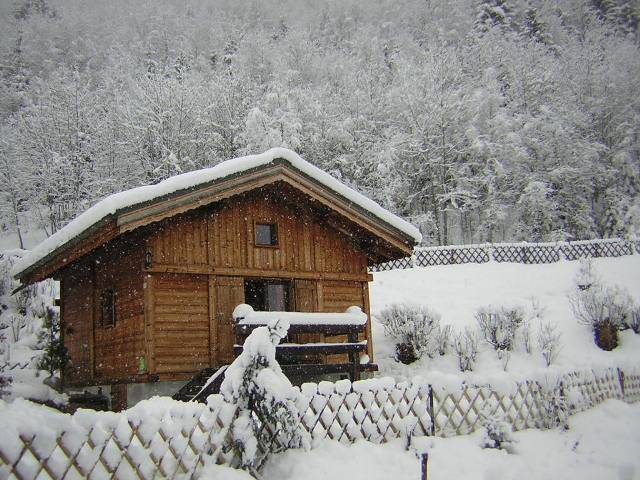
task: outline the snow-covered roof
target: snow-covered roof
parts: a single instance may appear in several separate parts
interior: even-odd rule
[[[367,315],[362,311],[360,307],[352,306],[342,313],[293,312],[271,311],[255,311],[250,305],[244,304],[237,305],[232,314],[235,321],[242,325],[267,325],[269,321],[279,319],[287,321],[289,325],[364,325],[367,321]]]
[[[418,229],[409,223],[385,209],[375,202],[340,182],[324,171],[304,160],[293,151],[283,148],[273,148],[261,154],[241,157],[225,161],[213,167],[186,173],[169,178],[157,184],[138,187],[111,195],[100,201],[55,233],[36,246],[15,265],[13,272],[16,276],[33,266],[73,240],[109,216],[170,194],[195,187],[258,167],[268,165],[278,159],[286,161],[294,168],[312,178],[329,189],[406,235],[418,244],[422,237]]]

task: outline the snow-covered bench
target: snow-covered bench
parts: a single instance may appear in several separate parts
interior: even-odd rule
[[[343,313],[272,312],[255,311],[250,305],[242,304],[237,306],[233,313],[235,324],[236,341],[233,352],[237,355],[242,352],[244,340],[255,328],[266,325],[272,319],[286,319],[289,323],[289,338],[294,338],[299,334],[319,334],[329,336],[346,336],[346,341],[301,343],[285,341],[276,347],[277,356],[283,370],[289,376],[304,376],[337,373],[348,373],[352,381],[359,380],[361,371],[377,371],[377,365],[371,363],[365,352],[361,359],[360,354],[367,351],[368,345],[367,340],[359,340],[358,336],[366,330],[367,315],[358,307],[350,307]],[[316,362],[308,363],[309,358],[321,358],[325,355],[337,355],[347,354],[348,362]]]

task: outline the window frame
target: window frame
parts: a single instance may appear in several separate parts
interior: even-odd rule
[[[101,294],[100,309],[100,328],[114,328],[116,325],[116,293],[114,288],[105,288]],[[106,320],[108,316],[110,319]]]
[[[275,248],[279,248],[279,232],[278,225],[276,222],[265,220],[254,220],[254,245],[257,247]],[[258,242],[258,226],[267,226],[272,227],[271,237],[275,239],[275,242],[267,244]]]
[[[245,303],[247,303],[247,287],[249,282],[260,283],[264,284],[264,303],[261,309],[256,309],[256,311],[274,311],[272,310],[265,310],[267,299],[267,285],[272,284],[284,285],[285,303],[286,311],[293,311],[294,306],[293,304],[294,298],[293,283],[290,279],[280,278],[247,277],[244,277],[244,287]]]

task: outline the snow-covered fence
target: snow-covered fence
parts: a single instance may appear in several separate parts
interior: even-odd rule
[[[545,243],[514,243],[466,245],[417,248],[412,257],[403,258],[371,267],[371,271],[383,271],[416,267],[471,263],[485,263],[492,261],[503,263],[514,263],[537,264],[554,263],[562,259],[573,260],[585,257],[595,258],[600,257],[616,257],[640,253],[640,240],[611,239]]]
[[[576,413],[613,397],[630,402],[640,401],[640,373],[611,368],[598,372],[573,372],[554,379],[551,385],[544,385],[538,381],[522,381],[501,392],[490,386],[455,385],[442,386],[420,383],[394,382],[388,379],[350,383],[345,381],[335,383],[306,384],[303,393],[311,400],[302,420],[314,439],[328,438],[347,442],[362,439],[379,443],[407,435],[418,436],[432,435],[450,436],[470,433],[480,427],[482,415],[497,416],[512,424],[515,430],[548,426],[549,415],[554,415],[553,409],[562,407],[566,414]],[[562,405],[553,405],[557,399]]]
[[[19,363],[21,362],[11,363],[13,362],[0,362],[0,372],[4,372],[18,369],[20,370],[29,369],[33,368],[33,359],[26,362]]]
[[[0,403],[0,424],[4,428],[0,439],[0,478],[24,479],[49,478],[195,478],[203,466],[209,463],[230,463],[234,461],[230,443],[229,427],[237,409],[218,395],[211,398],[208,404],[179,402],[168,399],[151,399],[123,413],[95,412],[81,409],[73,415],[67,415],[20,400],[7,404]],[[390,378],[366,380],[352,383],[347,380],[303,385],[302,425],[316,442],[327,438],[347,443],[362,439],[377,443],[413,436],[450,436],[470,433],[481,426],[483,416],[499,417],[511,423],[516,430],[551,426],[555,420],[598,404],[607,399],[616,398],[630,403],[640,401],[640,370],[610,368],[600,371],[573,372],[544,382],[526,381],[501,389],[455,383],[397,382]]]
[[[125,478],[129,479],[174,478],[193,478],[206,462],[230,463],[233,454],[225,448],[229,444],[228,429],[236,409],[218,398],[216,402],[208,404],[176,402],[170,399],[152,399],[122,413],[98,412],[80,410],[72,415],[67,415],[20,400],[3,406],[0,412],[0,419],[5,423],[0,441],[0,478],[27,479]]]

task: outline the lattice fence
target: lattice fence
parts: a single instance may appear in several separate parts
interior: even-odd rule
[[[553,263],[562,259],[573,260],[585,257],[595,258],[600,257],[616,257],[640,253],[640,240],[607,239],[605,240],[596,240],[569,242],[545,243],[499,244],[489,244],[417,248],[412,256],[372,266],[371,271],[384,271],[407,268],[469,263],[485,263],[490,261],[531,264],[540,264]]]
[[[15,370],[22,370],[26,369],[31,368],[33,364],[31,359],[31,361],[25,362],[20,363],[20,362],[13,363],[9,362],[0,362],[0,372],[10,371]]]
[[[307,384],[302,386],[301,424],[310,434],[314,443],[327,438],[347,443],[362,439],[381,444],[392,439],[431,435],[450,436],[470,433],[482,425],[483,416],[498,416],[511,423],[516,430],[551,426],[553,420],[591,407],[607,399],[614,398],[630,402],[640,401],[640,370],[632,371],[611,368],[600,372],[572,372],[545,384],[535,381],[524,381],[505,393],[486,386],[462,385],[447,389],[423,383],[395,382],[389,378],[369,380],[352,383],[347,380],[334,383]],[[34,419],[16,421],[16,428],[5,428],[2,435],[11,437],[9,443],[0,441],[0,478],[24,479],[129,478],[196,478],[201,467],[207,462],[232,463],[229,430],[236,408],[217,396],[207,405],[171,401],[148,412],[139,406],[120,414],[80,411],[72,416],[45,410],[32,405]]]
[[[49,413],[56,418],[49,418],[41,425],[60,427],[56,435],[47,430],[20,428],[16,431],[6,431],[2,434],[14,436],[12,449],[0,448],[0,478],[33,479],[74,479],[89,478],[93,479],[114,478],[130,479],[175,478],[193,478],[198,469],[204,464],[204,458],[221,463],[230,463],[233,455],[226,450],[228,429],[235,412],[235,406],[220,402],[213,407],[195,403],[189,404],[170,401],[173,406],[159,411],[143,412],[134,409],[120,414],[106,413],[94,413],[89,419],[86,411],[80,411],[72,416]]]

